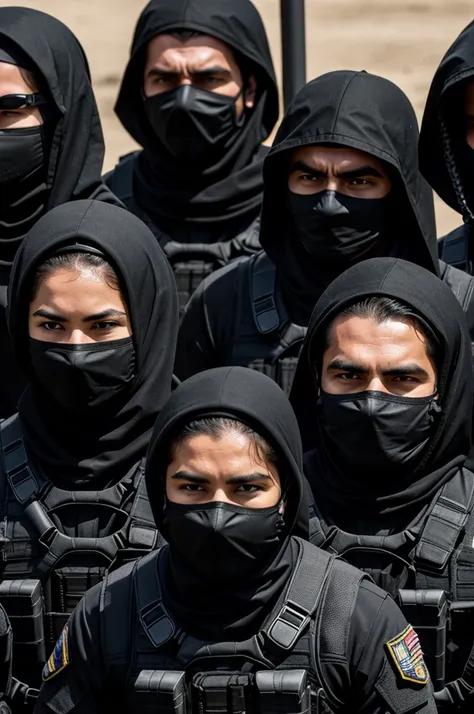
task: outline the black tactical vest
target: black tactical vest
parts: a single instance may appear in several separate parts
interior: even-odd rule
[[[246,366],[263,373],[272,378],[289,395],[291,388],[299,355],[308,328],[291,323],[278,290],[275,267],[267,255],[262,251],[240,266],[242,278],[239,282],[239,291],[234,333],[229,352],[227,364]],[[250,315],[244,304],[250,301],[251,308]]]
[[[259,672],[275,670],[282,672],[307,672],[312,695],[311,712],[337,712],[343,706],[336,692],[331,691],[325,676],[325,662],[346,662],[347,627],[364,574],[345,563],[297,538],[299,557],[290,585],[257,634],[245,642],[206,642],[188,635],[173,622],[162,601],[160,583],[160,552],[155,552],[107,578],[102,586],[112,593],[101,613],[102,648],[104,661],[108,664],[107,679],[114,688],[127,681],[127,690],[118,692],[118,702],[128,697],[128,712],[146,711],[146,693],[155,703],[156,689],[150,682],[162,680],[165,673],[184,673],[187,681],[202,681],[203,674],[233,676],[230,685],[248,687]],[[138,613],[131,628],[116,628],[118,613],[114,606],[114,579],[133,578],[131,613]],[[281,711],[275,701],[269,711]],[[251,679],[244,681],[243,674]]]
[[[352,564],[370,574],[377,584],[396,597],[402,610],[419,635],[428,668],[436,690],[441,691],[446,684],[462,676],[469,658],[474,662],[474,477],[470,471],[462,469],[439,492],[430,507],[402,532],[389,535],[371,536],[346,533],[333,526],[327,527],[315,504],[311,525],[311,540],[314,544],[347,560]]]
[[[228,261],[224,256],[219,242],[210,244],[193,244],[179,243],[170,239],[154,222],[146,212],[140,208],[134,198],[133,185],[133,173],[135,159],[139,152],[134,152],[121,158],[112,173],[105,177],[107,184],[112,191],[124,204],[128,210],[138,216],[149,228],[158,240],[168,259],[173,269],[178,290],[179,303],[181,314],[192,295],[203,280],[214,271],[224,266]],[[256,244],[255,250],[258,250],[259,221],[254,221],[247,229],[235,237],[235,241],[249,241]]]
[[[471,275],[473,274],[473,268],[470,253],[469,237],[470,229],[466,224],[463,224],[440,240],[438,243],[438,251],[440,259],[449,265]]]
[[[16,676],[32,685],[40,672],[71,612],[86,591],[101,580],[111,570],[146,553],[159,544],[160,538],[153,520],[144,482],[144,464],[140,463],[129,475],[113,487],[98,491],[66,491],[56,487],[32,467],[28,460],[18,414],[0,424],[0,501],[2,505],[1,524],[1,567],[0,600],[11,619],[14,636],[14,664]]]

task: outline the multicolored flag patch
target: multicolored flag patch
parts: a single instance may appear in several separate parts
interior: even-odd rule
[[[66,624],[61,634],[50,657],[43,668],[42,677],[43,681],[47,681],[56,675],[66,667],[69,663],[68,640],[68,628]]]
[[[429,674],[424,660],[422,651],[418,636],[410,624],[402,633],[386,643],[389,653],[390,653],[398,671],[403,679],[407,681],[419,684],[426,684],[429,680]]]

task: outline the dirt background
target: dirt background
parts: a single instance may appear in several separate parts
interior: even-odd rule
[[[432,76],[445,51],[459,33],[474,17],[474,2],[464,0],[306,0],[307,24],[308,80],[331,69],[364,69],[387,77],[399,85],[411,99],[420,119]],[[118,156],[132,149],[134,145],[115,117],[113,107],[120,79],[126,63],[135,22],[146,0],[28,0],[27,5],[54,15],[66,23],[78,36],[88,55],[105,133],[107,150],[104,169],[112,168]],[[279,0],[253,0],[263,16],[270,39],[276,68],[280,77]],[[459,216],[437,200],[438,227],[440,235],[459,224]],[[11,5],[11,1],[0,0],[0,6]]]

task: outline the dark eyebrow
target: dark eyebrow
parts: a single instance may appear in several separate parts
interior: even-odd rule
[[[374,167],[369,165],[365,165],[351,170],[343,171],[336,174],[339,178],[358,178],[366,176],[371,176],[381,178],[383,178],[382,174]]]
[[[418,363],[407,363],[382,371],[383,376],[393,376],[415,375],[428,379],[429,375]],[[370,371],[363,366],[340,358],[336,358],[330,362],[327,368],[329,370],[350,372],[354,374],[366,374]]]
[[[357,374],[366,374],[370,371],[367,368],[344,359],[340,358],[334,358],[329,364],[327,368],[329,370],[334,370],[351,372]]]
[[[290,168],[290,172],[298,170],[315,176],[327,176],[327,171],[320,170],[315,168],[308,165],[302,161],[297,161],[292,164]]]
[[[216,74],[230,76],[231,72],[224,67],[218,66],[213,66],[213,67],[192,71],[189,73],[194,77],[202,77],[216,75]],[[179,72],[154,67],[148,71],[147,75],[148,77],[155,76],[171,79],[175,79],[181,77],[181,73]]]
[[[107,309],[100,313],[99,313],[85,317],[82,321],[84,322],[95,321],[101,320],[110,317],[122,317],[127,316],[125,312],[115,309]]]
[[[62,316],[56,314],[43,309],[38,309],[33,313],[33,317],[40,317],[48,319],[52,321],[63,323],[67,322],[67,319]]]
[[[170,477],[173,479],[180,480],[184,480],[199,484],[209,483],[209,479],[205,477],[183,471],[178,471]]]
[[[269,474],[259,473],[261,472],[256,472],[256,473],[244,475],[237,475],[229,477],[226,481],[227,484],[241,484],[250,483],[256,481],[268,480],[272,480]]]

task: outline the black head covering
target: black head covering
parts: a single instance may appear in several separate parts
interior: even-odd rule
[[[83,50],[78,41],[68,28],[58,20],[40,11],[22,7],[1,7],[0,12],[0,47],[17,63],[23,65],[25,56],[28,62],[26,69],[35,69],[41,80],[41,90],[52,106],[51,117],[46,128],[48,164],[41,177],[41,185],[35,186],[35,198],[40,191],[41,202],[34,201],[34,215],[29,201],[24,206],[24,215],[19,211],[15,225],[0,225],[0,265],[10,265],[23,236],[41,214],[60,204],[76,199],[89,198],[119,203],[102,182],[101,175],[104,153],[104,142],[96,104],[91,85],[88,63]]]
[[[292,570],[293,552],[290,546],[290,535],[296,531],[301,535],[303,527],[308,532],[308,509],[304,494],[301,441],[295,416],[285,395],[273,381],[260,373],[240,367],[223,367],[200,373],[183,382],[174,392],[161,412],[150,441],[145,477],[150,501],[155,520],[159,529],[163,524],[165,497],[165,475],[172,441],[186,424],[198,418],[220,416],[235,419],[249,426],[266,439],[280,457],[280,475],[283,490],[286,494],[285,531],[279,554],[271,566],[255,580],[243,582],[240,588],[234,588],[229,593],[224,587],[218,589],[189,571],[171,547],[169,554],[171,577],[165,586],[167,598],[182,623],[187,625],[190,610],[194,619],[188,624],[195,633],[197,626],[201,635],[219,637],[226,633],[237,638],[261,620],[263,612],[275,602]]]
[[[317,499],[329,505],[332,513],[341,508],[365,510],[375,516],[410,509],[417,504],[427,503],[468,459],[471,445],[471,421],[473,404],[472,359],[470,337],[461,308],[451,290],[439,279],[420,267],[399,259],[377,258],[355,265],[336,279],[320,298],[312,316],[304,346],[300,358],[290,399],[295,409],[303,436],[305,452],[318,444],[319,464],[316,474],[311,473],[312,486],[316,485]],[[313,367],[317,346],[322,344],[326,330],[335,317],[347,306],[368,297],[381,295],[397,299],[412,308],[433,331],[441,346],[442,360],[438,376],[438,403],[442,410],[437,429],[432,436],[422,465],[418,472],[408,473],[400,480],[378,479],[376,484],[362,486],[364,475],[359,473],[349,463],[346,469],[335,465],[327,453],[323,431],[319,429],[316,420],[318,390]]]
[[[29,449],[50,478],[80,482],[93,480],[108,483],[119,480],[144,456],[155,419],[170,393],[178,320],[176,287],[170,266],[152,233],[138,218],[121,208],[95,201],[77,201],[58,207],[39,220],[27,236],[18,253],[13,267],[9,291],[9,327],[18,360],[30,379],[30,385],[20,400],[19,411]],[[99,249],[115,270],[123,287],[130,314],[136,359],[136,376],[114,414],[95,415],[93,409],[88,410],[86,424],[65,414],[36,380],[29,360],[27,316],[35,270],[52,254],[65,246],[77,243]]]
[[[287,196],[288,192],[287,181],[291,150],[312,145],[333,145],[346,146],[366,152],[388,164],[395,186],[394,218],[400,217],[399,237],[395,241],[397,254],[436,273],[438,269],[436,231],[432,193],[419,173],[417,156],[418,130],[415,113],[406,95],[393,83],[383,78],[365,72],[336,71],[325,74],[307,84],[299,93],[291,105],[280,127],[271,150],[264,163],[264,196],[261,220],[260,243],[274,263],[289,306],[293,306],[294,319],[307,324],[316,301],[335,275],[328,275],[328,265],[315,266],[302,246],[293,238],[288,219]]]
[[[470,210],[474,212],[474,190],[468,196],[463,189],[464,180],[461,157],[468,149],[465,137],[464,104],[463,89],[466,81],[474,78],[474,20],[463,31],[447,51],[434,76],[430,89],[422,121],[419,149],[420,170],[438,195],[452,208],[462,214],[466,220],[471,219],[467,212],[466,199]],[[467,183],[472,185],[472,175],[466,175]]]
[[[270,134],[278,118],[278,91],[267,36],[259,13],[249,0],[151,0],[139,18],[133,41],[130,60],[125,73],[115,109],[117,116],[130,134],[144,149],[135,168],[135,195],[140,205],[159,221],[163,218],[180,219],[188,222],[213,224],[221,230],[233,221],[252,220],[258,216],[262,195],[262,162],[266,149],[260,145]],[[229,45],[250,67],[248,74],[254,74],[257,81],[257,103],[247,119],[245,127],[232,146],[217,164],[196,173],[188,166],[184,175],[183,169],[158,141],[145,114],[143,98],[143,73],[148,43],[154,36],[182,29],[213,36]]]

